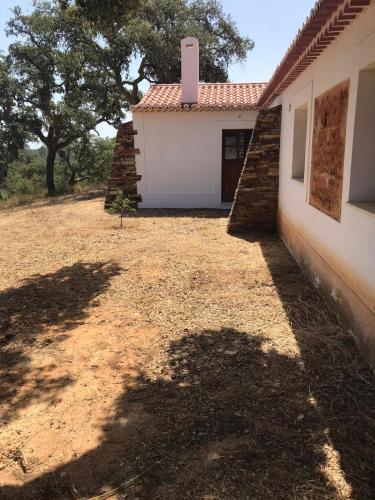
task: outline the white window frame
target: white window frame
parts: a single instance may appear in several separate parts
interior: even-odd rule
[[[308,115],[309,107],[308,102],[306,102],[300,106],[294,108],[293,131],[292,172],[291,173],[292,178],[303,183],[304,184],[306,168],[308,148],[308,128],[309,130]]]
[[[291,125],[291,134],[292,138],[291,142],[290,159],[290,180],[304,188],[305,192],[305,202],[308,203],[308,196],[310,173],[311,152],[312,134],[313,106],[313,81],[310,81],[309,84],[304,87],[293,96],[290,103]],[[294,137],[294,118],[296,109],[307,104],[307,127],[306,134],[305,157],[304,175],[303,179],[293,177],[293,159]]]
[[[375,119],[375,96],[372,90],[375,86],[375,61],[360,69],[358,73],[358,81],[356,91],[352,148],[351,153],[350,176],[348,190],[348,203],[357,204],[372,205],[371,210],[372,212],[375,205],[375,145],[374,141]],[[370,176],[366,176],[366,165],[370,172]]]

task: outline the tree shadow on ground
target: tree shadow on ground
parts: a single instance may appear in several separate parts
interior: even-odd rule
[[[120,273],[119,265],[111,263],[85,263],[79,262],[71,266],[62,267],[59,271],[50,274],[33,276],[25,281],[21,286],[0,291],[0,371],[1,399],[9,403],[0,406],[0,417],[3,422],[15,419],[18,411],[41,397],[51,397],[68,384],[74,383],[69,377],[53,378],[43,377],[44,373],[54,367],[48,366],[31,368],[31,353],[48,349],[63,341],[67,337],[67,332],[83,322],[89,314],[89,308],[95,307],[95,299],[109,287],[112,277]],[[27,390],[23,386],[26,379],[34,378],[35,384]]]
[[[328,459],[323,447],[331,444],[331,430],[326,426],[332,411],[312,399],[312,384],[317,384],[324,390],[328,380],[312,381],[314,374],[300,359],[276,353],[266,337],[224,328],[219,331],[187,332],[182,339],[171,344],[169,352],[169,372],[164,377],[153,381],[144,375],[137,378],[118,401],[116,415],[103,426],[103,439],[98,447],[77,459],[21,487],[4,487],[1,491],[4,498],[18,498],[59,499],[85,497],[107,489],[119,487],[119,498],[147,499],[206,498],[244,499],[249,498],[339,498],[334,484],[325,470]],[[329,423],[340,433],[347,430],[348,422],[340,420]],[[368,492],[363,485],[361,498],[365,498]]]
[[[45,205],[51,206],[69,203],[77,203],[83,201],[88,201],[104,197],[105,193],[104,189],[92,189],[87,192],[76,193],[63,195],[56,195],[48,197],[44,202]]]

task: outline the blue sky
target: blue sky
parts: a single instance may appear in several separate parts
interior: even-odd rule
[[[284,54],[304,20],[315,3],[315,0],[290,0],[286,2],[279,0],[222,0],[223,8],[235,21],[242,35],[246,35],[255,41],[255,48],[248,55],[246,62],[231,66],[229,70],[229,79],[233,82],[247,82],[268,81],[274,70]],[[0,50],[6,51],[8,44],[4,31],[6,22],[10,15],[9,10],[18,4],[26,12],[31,10],[32,0],[0,0]],[[102,125],[99,131],[102,135],[114,136],[114,129],[106,125]]]

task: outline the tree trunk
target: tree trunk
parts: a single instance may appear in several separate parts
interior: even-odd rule
[[[57,151],[57,149],[55,145],[49,145],[48,148],[47,160],[46,167],[47,167],[46,172],[46,181],[48,192],[49,195],[53,195],[57,192],[56,191],[54,180],[54,167]]]
[[[7,171],[8,169],[6,164],[4,163],[0,163],[0,184],[4,181],[7,175]]]
[[[73,168],[71,171],[71,173],[70,177],[68,181],[68,185],[71,186],[73,186],[75,182],[75,177],[77,172],[77,168]]]

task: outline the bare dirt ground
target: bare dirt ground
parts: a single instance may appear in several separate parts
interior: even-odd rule
[[[146,211],[126,220],[124,230],[118,229],[118,221],[103,211],[103,198],[92,196],[74,196],[0,212],[0,377],[0,498],[51,499],[89,498],[166,499],[375,498],[375,381],[352,340],[332,317],[276,237],[255,235],[239,238],[226,234],[226,213]]]

